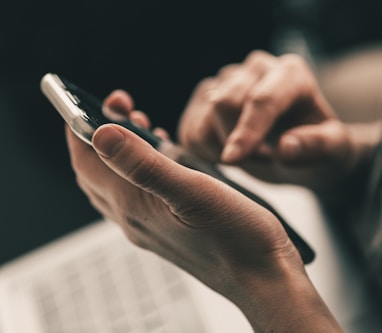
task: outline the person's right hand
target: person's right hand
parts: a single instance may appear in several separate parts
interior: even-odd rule
[[[359,158],[359,148],[349,128],[339,121],[331,107],[324,97],[312,72],[302,58],[296,55],[285,55],[277,57],[261,51],[257,51],[250,54],[243,63],[225,66],[219,72],[217,76],[203,80],[196,89],[181,119],[179,129],[179,141],[194,152],[210,160],[239,165],[259,178],[274,182],[287,182],[307,186],[316,190],[330,185],[355,167]]]

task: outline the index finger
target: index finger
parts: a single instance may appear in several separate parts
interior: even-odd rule
[[[106,97],[103,104],[103,111],[104,115],[113,120],[117,121],[124,120],[129,114],[134,107],[134,102],[132,98],[126,91],[119,89],[115,90]]]
[[[227,139],[221,158],[224,162],[235,163],[240,161],[247,157],[255,150],[259,147],[281,114],[285,113],[295,102],[302,98],[312,99],[316,98],[312,95],[314,80],[313,76],[305,69],[306,65],[297,57],[291,56],[276,66],[259,81],[251,90],[248,95],[241,114],[235,127]]]

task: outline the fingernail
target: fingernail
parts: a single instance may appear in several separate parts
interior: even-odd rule
[[[300,140],[295,136],[291,135],[287,135],[283,137],[282,142],[282,151],[284,155],[285,156],[289,158],[295,158],[299,156],[302,152],[302,144]]]
[[[223,150],[221,157],[222,161],[227,162],[229,163],[234,162],[241,157],[242,151],[242,149],[240,145],[235,143],[228,143]]]
[[[93,145],[98,154],[99,154],[106,158],[111,158],[116,154],[123,144],[125,140],[125,136],[117,129],[111,126],[108,126],[101,129],[94,134],[93,139]]]

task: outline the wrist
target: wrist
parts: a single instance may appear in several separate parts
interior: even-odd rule
[[[245,315],[254,329],[256,333],[265,332],[342,332],[341,328],[315,289],[307,275],[301,261],[294,259],[292,261],[283,259],[271,268],[263,272],[240,271],[238,280],[240,280],[242,293],[234,301]]]

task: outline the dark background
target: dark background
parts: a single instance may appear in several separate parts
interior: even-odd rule
[[[320,40],[320,48],[328,56],[360,44],[372,42],[381,38],[380,6],[378,1],[322,0],[293,11],[282,1],[169,1],[70,0],[57,2],[45,0],[8,2],[0,8],[0,134],[1,149],[0,196],[1,201],[0,230],[0,262],[6,261],[92,221],[99,217],[77,186],[71,169],[64,136],[63,120],[39,92],[39,81],[45,72],[55,72],[64,76],[96,95],[104,97],[115,88],[127,89],[134,97],[137,108],[148,112],[154,126],[163,126],[175,137],[177,121],[194,86],[206,76],[213,75],[225,64],[242,61],[252,49],[273,50],[275,36],[286,27],[301,26]]]

